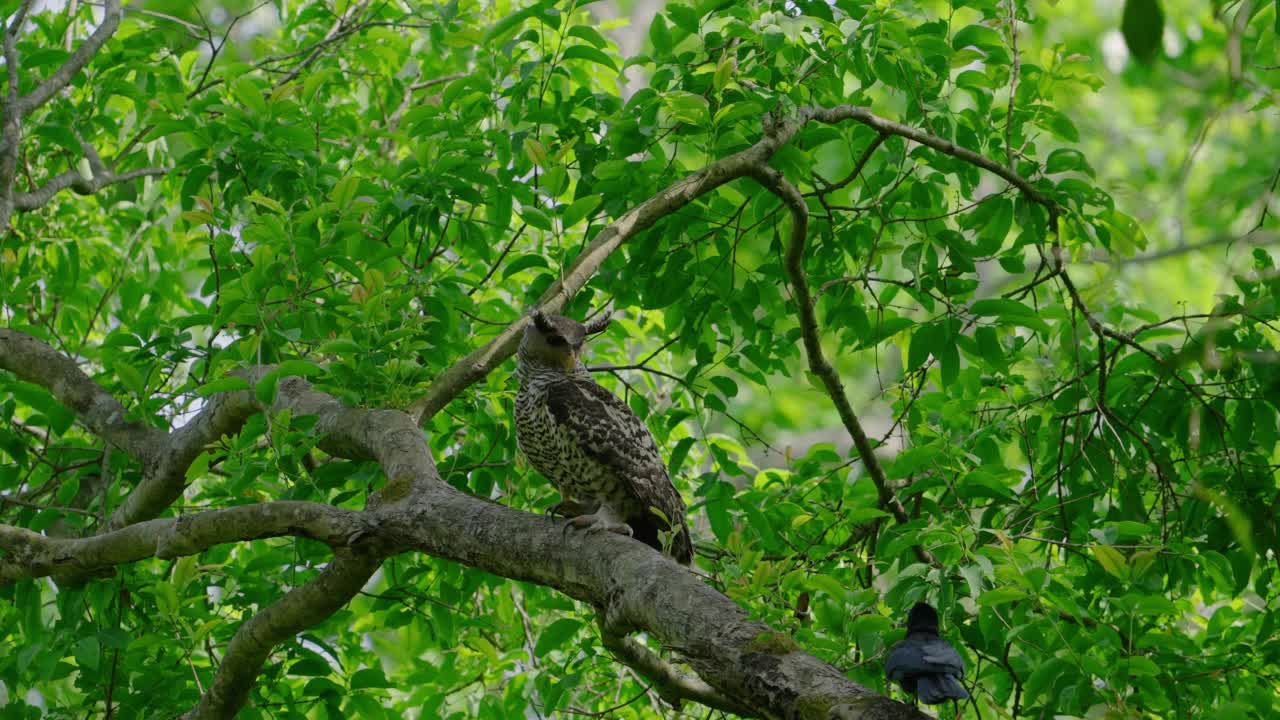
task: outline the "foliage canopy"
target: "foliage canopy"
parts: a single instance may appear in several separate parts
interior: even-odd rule
[[[450,368],[504,331],[613,236],[564,312],[579,318],[612,304],[619,317],[590,348],[590,363],[650,426],[688,503],[707,582],[783,634],[766,651],[801,647],[883,693],[882,659],[907,608],[925,598],[942,608],[944,631],[968,661],[974,696],[965,717],[1272,717],[1280,703],[1280,459],[1277,238],[1277,3],[1133,3],[1098,17],[1093,2],[671,2],[648,25],[644,54],[623,57],[617,39],[627,23],[599,21],[599,3],[278,1],[198,10],[184,0],[129,4],[117,29],[66,86],[26,111],[0,154],[7,230],[0,240],[0,326],[32,336],[70,357],[145,426],[172,431],[238,389],[269,407],[291,375],[355,408],[421,408],[425,397],[444,398],[422,424],[443,478],[459,490],[537,513],[557,499],[515,452],[511,362],[440,390]],[[482,717],[548,717],[586,710],[624,719],[670,713],[643,676],[623,673],[597,636],[594,611],[554,590],[415,552],[388,558],[364,592],[272,653],[239,717]],[[285,536],[134,562],[89,583],[0,576],[0,704],[6,717],[166,717],[196,707],[242,622],[314,578],[334,552],[316,539]],[[386,479],[377,463],[325,453],[314,416],[260,411],[185,461],[181,497],[143,513],[120,515],[150,469],[117,440],[108,442],[0,349],[0,523],[61,538],[93,535],[155,517],[290,499],[360,510]],[[75,3],[18,19],[7,57],[10,111],[56,76],[104,15],[100,6]],[[732,180],[656,207],[639,233],[610,224],[683,179],[765,142],[780,127],[794,131],[767,158],[777,177],[738,169]],[[1164,44],[1145,36],[1131,64],[1119,39],[1148,5],[1165,18]],[[801,123],[805,112],[852,107],[859,112]],[[20,558],[2,532],[0,568]],[[12,26],[27,4],[0,2]],[[237,370],[274,365],[248,384]],[[796,305],[812,295],[812,324]]]

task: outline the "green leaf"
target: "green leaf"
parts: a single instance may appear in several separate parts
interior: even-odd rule
[[[147,389],[146,382],[142,374],[130,364],[123,362],[118,362],[113,365],[113,369],[120,381],[130,392],[139,397],[144,397],[147,393]]]
[[[238,78],[229,85],[237,101],[253,114],[258,115],[266,115],[268,108],[262,92],[253,78],[246,75]]]
[[[218,393],[239,391],[249,389],[249,383],[244,378],[237,376],[228,376],[210,382],[196,389],[196,393],[202,397],[207,397]]]
[[[357,354],[363,351],[363,347],[360,344],[349,338],[339,338],[322,344],[318,349],[319,354],[332,355],[349,356]]]
[[[844,584],[829,575],[822,574],[818,574],[809,577],[806,582],[810,589],[823,593],[837,602],[844,603],[849,593]]]
[[[197,560],[197,555],[189,555],[179,558],[174,565],[173,576],[172,580],[176,590],[180,593],[187,585],[195,575]]]
[[[535,648],[535,655],[542,658],[550,651],[560,649],[571,638],[577,633],[582,626],[582,621],[568,618],[561,618],[548,625],[539,635]]]
[[[296,676],[319,677],[327,676],[331,674],[333,669],[330,665],[319,657],[309,656],[302,659],[292,665],[288,669],[288,674]]]
[[[1125,0],[1121,27],[1121,31],[1131,54],[1140,62],[1148,64],[1156,58],[1161,50],[1164,19],[1163,11],[1159,0]]]
[[[649,29],[649,38],[657,55],[662,56],[666,56],[670,54],[672,47],[672,37],[663,16],[660,14],[654,17]]]
[[[1049,174],[1078,170],[1086,172],[1092,177],[1093,171],[1089,166],[1082,152],[1073,148],[1059,148],[1051,152],[1045,163],[1045,172]]]
[[[675,447],[669,455],[668,464],[669,474],[674,477],[678,476],[683,464],[695,442],[695,438],[683,438],[677,442]]]
[[[97,636],[91,636],[81,639],[76,645],[74,651],[74,656],[78,665],[90,671],[96,671],[100,665],[101,650]]]
[[[179,606],[178,595],[175,588],[172,583],[165,581],[161,581],[154,584],[155,597],[157,607],[163,615],[170,617],[176,614]]]
[[[484,44],[491,46],[512,32],[527,20],[542,13],[546,8],[554,5],[554,0],[543,0],[532,5],[516,11],[509,14],[490,27],[483,37]]]
[[[986,592],[979,596],[978,601],[979,605],[986,607],[994,607],[1025,598],[1027,594],[1023,589],[1011,585],[1007,585]]]
[[[545,231],[551,231],[553,228],[552,220],[546,213],[534,207],[527,206],[520,209],[520,216],[522,220],[530,226]]]
[[[1108,573],[1122,580],[1127,580],[1129,576],[1129,568],[1127,562],[1122,554],[1109,545],[1095,544],[1092,549],[1095,558]]]
[[[588,195],[575,201],[563,209],[562,224],[564,228],[568,229],[575,226],[599,207],[602,199],[599,195]]]
[[[726,54],[721,60],[713,76],[713,86],[717,92],[722,92],[733,77],[734,65],[730,56]]]
[[[607,39],[595,29],[586,25],[577,25],[569,29],[567,35],[585,40],[597,48],[605,48],[608,44]]]
[[[672,91],[663,97],[664,104],[674,120],[694,125],[699,126],[707,124],[709,117],[709,104],[704,97],[692,93],[681,91]]]
[[[992,29],[983,25],[974,24],[963,27],[954,34],[952,40],[952,48],[956,50],[971,46],[986,50],[1004,50],[1005,41],[999,33]]]
[[[731,398],[737,396],[738,392],[738,386],[732,379],[722,376],[716,376],[709,379],[712,385],[716,387],[719,392],[727,398]]]
[[[589,45],[574,45],[567,48],[563,54],[563,59],[577,59],[586,60],[603,66],[615,71],[617,71],[617,67],[612,58],[597,48]]]
[[[1001,199],[997,199],[990,202],[994,205],[992,214],[980,229],[978,241],[976,245],[978,253],[983,256],[990,256],[999,252],[1007,237],[1013,222],[1014,210],[1012,201]]]
[[[284,207],[277,201],[266,196],[255,190],[248,195],[246,199],[255,204],[268,209],[274,212],[282,214],[286,212]]]
[[[527,254],[516,258],[507,264],[503,269],[502,278],[504,281],[514,275],[524,270],[532,268],[546,268],[550,266],[541,254]]]
[[[349,689],[356,690],[371,688],[390,688],[395,686],[386,678],[384,671],[381,667],[359,669],[351,677],[348,684]]]
[[[523,149],[530,160],[534,165],[541,166],[546,166],[548,163],[548,154],[544,145],[537,139],[533,137],[526,137],[523,141]]]
[[[255,397],[263,406],[270,407],[274,402],[276,394],[276,389],[281,376],[277,369],[265,374],[256,384],[254,388]]]
[[[1049,327],[1034,310],[1018,301],[1000,298],[990,298],[976,301],[970,306],[970,310],[973,315],[980,317],[995,317],[1002,323],[1027,327],[1047,335],[1051,332]]]
[[[201,477],[208,472],[212,457],[208,451],[204,451],[197,455],[195,460],[188,466],[185,472],[185,476],[188,481],[192,481]]]
[[[341,210],[350,207],[355,197],[356,192],[359,186],[359,179],[352,175],[347,175],[336,182],[331,191],[329,196],[334,205]]]
[[[282,376],[300,376],[309,378],[321,376],[325,374],[325,370],[319,366],[307,360],[295,359],[283,361],[274,370]]]

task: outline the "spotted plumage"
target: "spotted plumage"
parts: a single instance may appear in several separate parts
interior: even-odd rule
[[[585,325],[564,317],[535,312],[520,346],[518,372],[520,387],[514,407],[518,444],[534,468],[549,479],[565,500],[589,512],[573,519],[575,526],[628,533],[655,548],[663,549],[659,532],[675,528],[668,553],[683,564],[691,561],[692,550],[683,501],[671,481],[651,433],[625,403],[594,381],[579,359],[586,335],[603,330],[608,320]]]

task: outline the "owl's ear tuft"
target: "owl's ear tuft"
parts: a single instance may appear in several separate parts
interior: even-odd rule
[[[541,332],[545,334],[550,334],[554,332],[554,328],[550,320],[541,309],[536,309],[532,311],[531,316],[534,326]]]
[[[612,311],[610,310],[595,318],[594,318],[584,325],[585,334],[589,335],[596,334],[602,332],[607,328],[611,321]]]

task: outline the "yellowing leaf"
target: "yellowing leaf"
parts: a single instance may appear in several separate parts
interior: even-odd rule
[[[1094,557],[1107,572],[1120,579],[1128,579],[1129,571],[1127,562],[1122,554],[1114,548],[1108,545],[1097,544],[1092,547]]]

